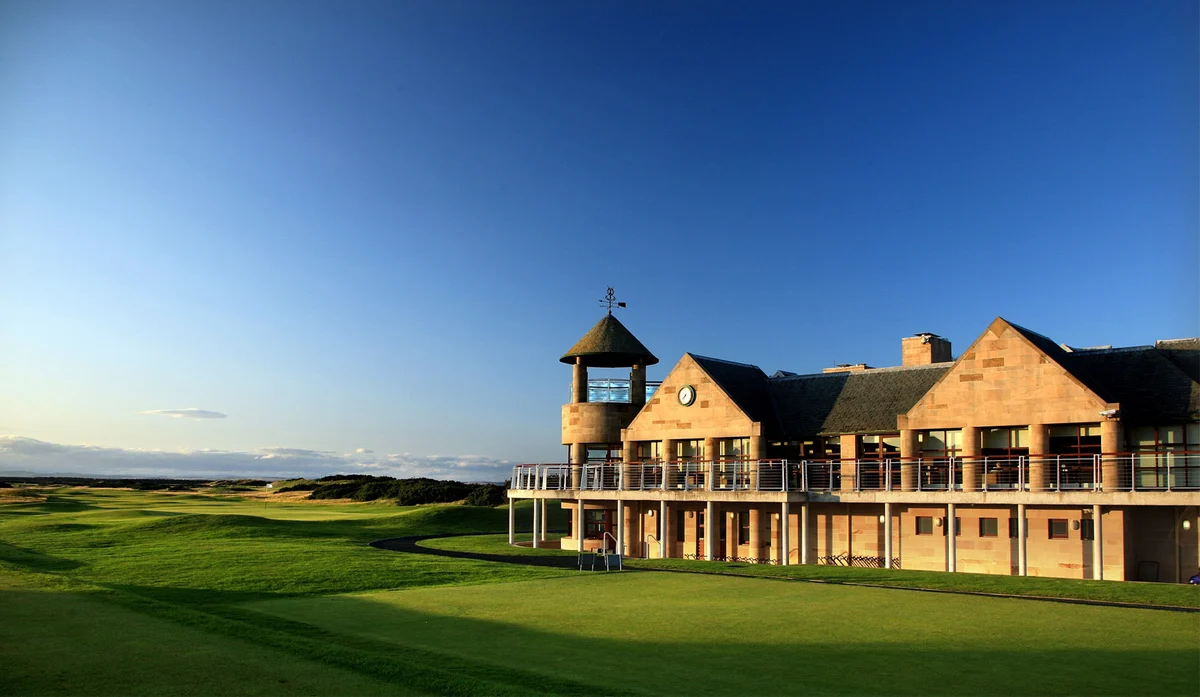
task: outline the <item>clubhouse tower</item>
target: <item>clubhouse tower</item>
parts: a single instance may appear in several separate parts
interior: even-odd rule
[[[659,360],[609,312],[560,359],[574,369],[570,402],[562,407],[562,443],[570,448],[568,463],[515,466],[509,493],[511,542],[513,499],[534,498],[535,545],[545,544],[545,501],[557,498],[570,514],[570,534],[559,543],[567,550],[619,549],[628,555],[790,564],[829,564],[1114,580],[1185,581],[1200,564],[1200,338],[1123,348],[1071,348],[998,317],[957,359],[948,340],[930,333],[903,338],[900,367],[841,365],[816,374],[766,373],[755,366],[685,353],[659,385],[647,382],[645,369]],[[589,368],[630,368],[628,379],[589,378]]]

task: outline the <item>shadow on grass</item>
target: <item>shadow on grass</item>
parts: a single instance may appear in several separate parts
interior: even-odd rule
[[[70,571],[81,567],[82,563],[72,560],[58,557],[0,542],[0,561],[8,563],[30,571],[47,572],[55,572]]]
[[[422,540],[438,538],[484,535],[492,533],[462,533],[453,535],[425,535],[383,539],[370,542],[370,546],[378,549],[401,552],[458,559],[465,559],[532,566],[539,566],[570,569],[577,568],[577,559],[572,556],[551,556],[508,554],[492,554],[480,552],[441,549],[419,545]]]
[[[605,624],[605,617],[577,617],[581,632],[548,631],[510,622],[428,613],[352,596],[274,602],[257,608],[230,609],[240,621],[291,636],[303,636],[397,660],[434,661],[436,665],[527,691],[573,691],[582,682],[582,693],[613,694],[624,691],[657,694],[952,694],[1194,694],[1200,672],[1193,646],[1165,646],[1159,650],[1084,649],[1077,636],[1069,649],[1053,634],[1031,638],[1024,647],[996,645],[983,636],[890,636],[861,641],[811,640],[828,634],[818,629],[774,643],[755,636],[749,623],[731,628],[728,641],[692,638],[684,628],[649,623],[653,634],[642,640],[630,639],[622,627],[590,629]],[[538,602],[538,598],[514,597],[504,603]]]

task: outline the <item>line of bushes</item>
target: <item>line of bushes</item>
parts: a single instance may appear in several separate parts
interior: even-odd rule
[[[395,500],[398,505],[405,506],[463,501],[466,505],[494,507],[502,504],[506,499],[506,489],[502,486],[491,484],[473,484],[454,481],[423,478],[398,479],[384,476],[358,475],[333,475],[314,480],[302,480],[280,487],[276,492],[299,491],[311,491],[309,498],[317,500],[340,499],[349,499],[357,501],[373,501],[383,499]]]

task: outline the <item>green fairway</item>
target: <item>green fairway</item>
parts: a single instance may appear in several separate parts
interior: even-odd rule
[[[870,691],[913,694],[1007,694],[1027,692],[1046,694],[1188,694],[1200,685],[1197,657],[1198,624],[1195,615],[824,585],[766,583],[754,579],[636,573],[588,574],[559,579],[465,588],[437,588],[255,604],[255,609],[327,630],[563,676],[587,676],[597,684],[628,687],[656,694],[792,694],[803,692],[855,694]]]
[[[678,573],[583,574],[563,569],[375,549],[365,543],[378,538],[505,530],[507,510],[456,506],[399,507],[383,503],[330,505],[262,499],[59,487],[42,490],[42,500],[0,504],[0,643],[2,694],[735,694],[856,693],[1195,694],[1200,687],[1200,620],[1189,614]],[[425,547],[513,556],[571,556],[570,552],[509,547],[503,534],[426,540]],[[790,574],[854,573],[825,567],[788,567]],[[518,523],[528,530],[532,510],[519,503]],[[551,507],[551,527],[562,526],[561,511]],[[694,563],[680,568],[739,569]]]

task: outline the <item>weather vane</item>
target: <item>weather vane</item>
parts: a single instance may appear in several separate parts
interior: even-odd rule
[[[626,302],[617,302],[613,287],[608,287],[607,290],[606,297],[599,301],[602,306],[606,306],[610,316],[614,307],[621,308],[626,308]]]

